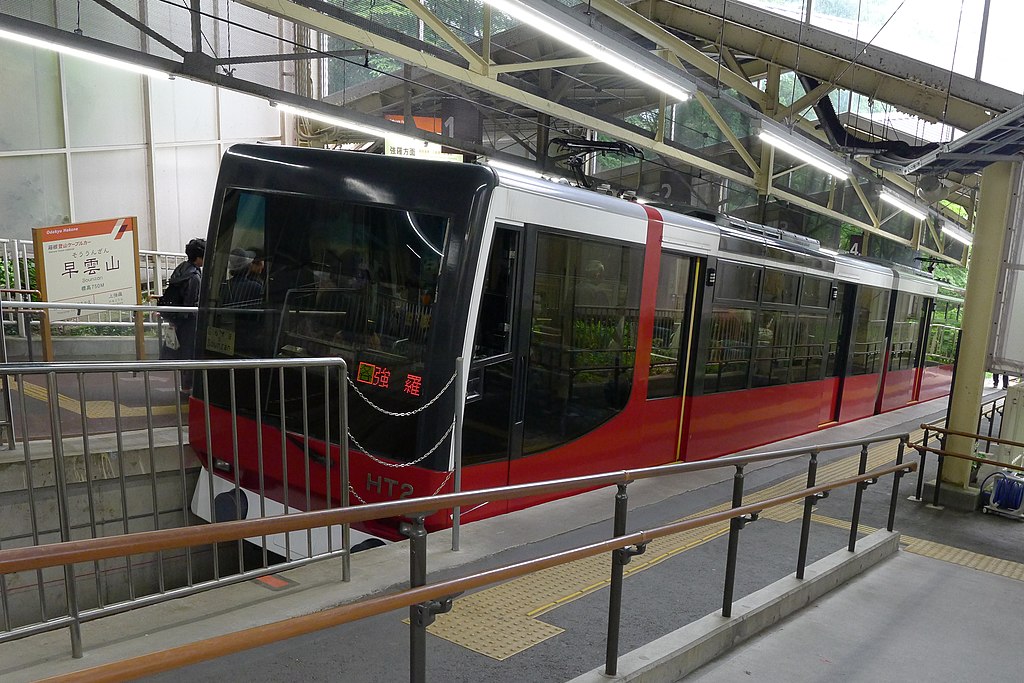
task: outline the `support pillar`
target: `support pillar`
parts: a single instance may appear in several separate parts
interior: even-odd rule
[[[985,373],[995,299],[997,291],[1004,244],[1011,207],[1015,199],[1015,166],[1008,162],[999,162],[986,168],[982,174],[981,199],[978,209],[965,300],[961,342],[957,361],[956,382],[950,404],[949,425],[950,430],[972,433],[976,430]],[[943,482],[966,488],[969,481],[971,461],[948,457],[942,475]],[[946,450],[969,455],[973,447],[972,439],[952,436],[947,437]]]

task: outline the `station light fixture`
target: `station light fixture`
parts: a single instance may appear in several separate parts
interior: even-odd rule
[[[331,125],[362,133],[374,137],[383,138],[387,136],[399,137],[400,134],[388,132],[384,130],[369,126],[344,118],[320,112],[315,110],[298,107],[283,103],[271,101],[271,105],[275,107],[282,112],[314,120]]]
[[[516,173],[540,179],[550,180],[554,182],[568,184],[569,181],[565,178],[557,175],[526,166],[503,161],[491,158],[485,158],[486,165],[493,167],[497,169]]]
[[[638,48],[633,50],[624,45],[617,45],[607,36],[569,15],[552,17],[553,7],[543,0],[482,0],[497,10],[603,63],[657,90],[678,101],[685,101],[697,89],[694,84],[673,73],[667,68],[663,69],[655,63],[641,63],[652,58]]]
[[[907,200],[896,194],[884,188],[880,192],[879,198],[892,206],[901,210],[919,220],[925,220],[928,216],[926,210],[922,208],[915,203]]]
[[[943,233],[949,236],[953,239],[967,246],[973,245],[973,235],[959,226],[944,220],[941,225],[941,229]]]
[[[14,32],[4,29],[0,29],[0,39],[6,39],[33,47],[47,50],[110,67],[160,79],[169,79],[173,77],[171,73],[139,64],[80,49],[59,43]]]
[[[766,119],[762,119],[759,136],[763,142],[784,152],[839,179],[844,180],[849,178],[851,174],[850,168],[844,164],[832,154],[824,148],[778,124]]]

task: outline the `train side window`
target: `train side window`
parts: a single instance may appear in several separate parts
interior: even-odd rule
[[[851,346],[851,354],[852,360],[851,375],[871,374],[881,371],[884,354],[885,333],[890,296],[890,290],[875,287],[863,286],[860,290],[854,307]]]
[[[901,370],[915,367],[922,314],[922,300],[920,296],[901,292],[897,294],[892,335],[889,370]]]
[[[796,323],[793,347],[792,362],[789,381],[793,383],[820,379],[826,344],[827,316],[823,313],[801,311]]]
[[[831,281],[815,277],[805,276],[803,280],[802,288],[800,298],[800,307],[828,308],[832,285]]]
[[[678,395],[682,392],[682,354],[689,336],[687,313],[691,258],[684,256],[663,252],[659,272],[659,282],[657,291],[652,349],[649,374],[648,398],[657,398]]]
[[[936,300],[934,306],[928,337],[925,366],[952,365],[955,360],[956,342],[959,332],[961,321],[962,306],[960,302],[953,302],[941,300]]]
[[[751,309],[721,306],[716,305],[712,312],[710,330],[708,337],[709,346],[704,376],[704,393],[708,394],[742,389],[746,388],[751,359],[755,311]]]
[[[719,260],[717,267],[717,283],[715,287],[715,300],[757,302],[759,297],[761,268]]]
[[[784,384],[788,382],[793,353],[793,338],[796,316],[793,312],[773,310],[760,311],[758,318],[757,337],[753,378],[753,387]]]
[[[625,406],[631,389],[634,369],[644,250],[638,247],[540,232],[538,236],[536,275],[533,296],[534,316],[531,329],[525,399],[524,454],[545,450],[577,437],[609,419]]]
[[[491,255],[487,262],[473,354],[474,360],[503,355],[511,352],[512,329],[516,276],[519,234],[511,230],[497,230],[491,250]]]
[[[770,269],[766,269],[764,273],[763,302],[776,304],[793,305],[797,304],[797,298],[800,276],[796,274]]]

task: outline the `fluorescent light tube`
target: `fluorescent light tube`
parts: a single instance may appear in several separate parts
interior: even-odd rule
[[[312,110],[276,102],[270,102],[280,111],[307,118],[372,136],[381,138],[392,135],[399,136],[400,134],[389,133],[380,129],[354,122],[350,120]]]
[[[34,47],[44,49],[107,66],[157,78],[166,79],[171,78],[171,74],[167,72],[126,61],[87,51],[57,43],[5,30],[0,28],[0,37]]]
[[[973,235],[960,227],[956,225],[952,224],[947,221],[943,221],[941,227],[942,232],[957,241],[967,246],[973,245]]]
[[[503,13],[568,45],[661,92],[678,101],[686,101],[694,88],[680,85],[635,62],[631,55],[621,53],[586,34],[578,31],[551,18],[539,10],[513,0],[482,0]]]
[[[914,203],[910,202],[891,192],[883,189],[879,196],[881,200],[899,209],[920,220],[926,220],[927,216],[926,211],[918,206]]]
[[[763,128],[759,134],[762,141],[835,177],[844,180],[850,178],[850,172],[828,156],[824,149],[819,150],[805,149],[802,145],[808,144],[803,141],[797,142],[795,136],[779,134]]]
[[[521,174],[540,179],[551,180],[557,182],[568,181],[563,177],[524,166],[498,160],[487,157],[486,164],[498,169]]]

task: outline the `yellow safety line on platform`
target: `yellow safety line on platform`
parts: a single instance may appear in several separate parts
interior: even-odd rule
[[[608,556],[599,556],[551,568],[460,598],[449,613],[440,615],[428,629],[432,634],[494,659],[503,660],[560,633],[562,629],[538,620],[545,613],[605,587],[609,584],[610,562]],[[625,569],[625,576],[637,574],[687,550],[722,536],[729,531],[728,521],[657,539],[649,543],[645,554],[634,558]],[[744,503],[752,503],[801,490],[806,485],[806,475],[802,474],[745,496]],[[857,473],[860,458],[858,454],[819,467],[817,481],[821,482],[849,477]],[[895,461],[898,443],[885,443],[869,449],[868,470]],[[784,523],[798,519],[802,513],[802,503],[793,503],[767,511],[763,517]],[[727,503],[698,512],[690,518],[730,508]]]
[[[901,543],[905,544],[905,550],[918,555],[947,562],[1020,581],[1024,581],[1024,564],[994,557],[931,541],[901,534]],[[812,520],[823,524],[846,529],[850,526],[849,522],[814,514]],[[864,535],[872,533],[877,530],[861,524],[857,530]]]
[[[86,400],[85,404],[86,408],[86,417],[98,419],[115,417],[114,402],[109,400]],[[25,396],[49,404],[49,396],[47,388],[27,382],[23,387]],[[77,400],[62,394],[58,394],[58,404],[60,408],[81,415],[81,403]],[[124,418],[135,417],[145,417],[147,412],[145,407],[133,407],[120,404],[120,417]],[[151,407],[153,416],[164,415],[175,415],[178,409],[177,405],[160,405]],[[22,388],[16,381],[11,380],[11,391],[17,391]],[[182,413],[187,412],[187,407],[183,404]]]

